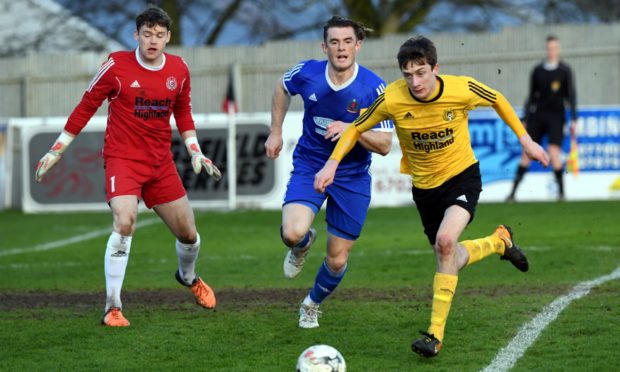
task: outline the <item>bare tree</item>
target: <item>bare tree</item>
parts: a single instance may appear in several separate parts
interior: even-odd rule
[[[102,33],[80,18],[73,16],[70,12],[51,1],[40,1],[26,0],[22,1],[0,0],[0,23],[2,27],[0,31],[0,57],[17,56],[24,55],[30,52],[53,52],[61,50],[102,51],[114,49],[120,47],[119,43],[109,39]]]
[[[411,32],[417,30],[434,31],[474,31],[497,30],[507,24],[517,25],[529,22],[544,23],[579,22],[607,22],[620,19],[620,0],[459,0],[228,0],[108,0],[104,2],[97,0],[56,0],[78,15],[95,25],[105,33],[129,46],[133,46],[132,34],[135,29],[133,22],[136,14],[149,3],[157,4],[167,11],[173,19],[172,44],[192,45],[239,44],[254,44],[277,39],[320,37],[322,24],[333,14],[347,16],[362,22],[376,31],[370,37],[379,37],[387,34]]]
[[[213,45],[217,43],[225,31],[231,32],[228,28],[232,27],[235,31],[248,36],[246,40],[239,39],[239,43],[249,42],[253,43],[258,42],[271,38],[272,34],[266,27],[274,25],[268,20],[275,17],[273,4],[263,0],[224,0],[220,1],[202,0],[109,0],[102,3],[100,0],[83,0],[78,2],[69,0],[56,0],[77,16],[82,17],[115,39],[120,40],[128,47],[133,46],[131,36],[135,30],[133,22],[137,14],[150,3],[161,7],[172,17],[171,36],[171,45]],[[271,9],[269,15],[264,14],[266,9]],[[281,30],[277,27],[272,30]]]
[[[182,30],[180,21],[183,14],[183,11],[180,2],[177,0],[161,0],[159,5],[160,5],[162,9],[168,13],[173,21],[171,27],[171,36],[170,45],[180,45],[182,38]]]
[[[56,0],[73,14],[82,18],[99,29],[105,34],[129,47],[133,46],[131,38],[135,29],[135,16],[145,5],[145,1],[121,0],[108,0],[103,2],[99,0],[84,0],[80,1],[62,0]]]
[[[585,22],[600,22],[605,23],[614,22],[620,20],[620,0],[599,0],[595,1],[589,0],[567,0],[563,1],[553,0],[547,0],[542,2],[542,7],[541,11],[544,15],[545,23]]]
[[[367,0],[343,0],[342,2],[350,17],[360,21],[366,25],[374,29],[373,36],[378,37],[388,34],[406,32],[411,30],[421,23],[426,17],[438,0],[381,0],[377,1]]]

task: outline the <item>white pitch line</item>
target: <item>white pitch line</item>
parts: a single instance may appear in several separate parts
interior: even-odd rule
[[[38,252],[51,250],[63,247],[69,245],[92,239],[102,236],[111,234],[111,227],[107,227],[107,228],[94,231],[66,239],[60,240],[37,245],[31,247],[15,248],[0,251],[0,257],[16,255],[28,253]],[[153,218],[137,222],[137,227],[141,227],[148,226],[160,221],[158,218]]]
[[[546,327],[559,316],[560,313],[573,301],[581,298],[589,294],[590,290],[609,281],[615,280],[620,278],[620,266],[607,275],[588,281],[577,284],[569,293],[558,298],[548,305],[543,308],[542,312],[526,324],[524,324],[518,333],[507,346],[501,349],[490,364],[481,371],[485,372],[507,371],[513,367],[519,358],[523,356],[526,350],[531,346]]]

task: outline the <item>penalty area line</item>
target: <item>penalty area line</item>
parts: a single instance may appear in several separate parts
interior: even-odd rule
[[[517,334],[510,342],[507,346],[501,349],[490,364],[482,370],[483,372],[500,371],[509,371],[523,355],[527,349],[531,346],[546,327],[559,316],[560,313],[572,302],[583,297],[587,296],[592,289],[603,284],[620,278],[620,266],[611,273],[592,280],[577,284],[569,293],[558,298],[551,303],[545,306],[542,311],[531,320],[523,325]]]
[[[70,238],[49,242],[30,247],[16,248],[0,251],[0,257],[31,253],[51,250],[67,246],[73,244],[111,234],[111,227],[93,231],[85,234],[74,236]],[[137,222],[137,227],[143,227],[151,225],[159,221],[159,218],[152,218]]]

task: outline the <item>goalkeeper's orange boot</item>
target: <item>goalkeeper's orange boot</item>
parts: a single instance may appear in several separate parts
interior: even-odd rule
[[[505,250],[504,254],[499,258],[502,260],[507,260],[511,262],[517,269],[523,272],[527,272],[529,268],[528,260],[525,254],[514,242],[513,235],[512,231],[510,227],[502,224],[498,226],[493,234],[497,236],[503,240],[505,244]]]
[[[102,324],[107,326],[114,327],[127,327],[131,324],[129,322],[123,315],[120,308],[116,307],[110,307],[105,313],[102,320]]]
[[[175,274],[176,280],[181,284],[190,288],[195,297],[198,304],[208,309],[213,309],[216,305],[216,299],[215,295],[213,291],[201,278],[197,276],[191,284],[187,284],[181,277],[178,270]]]

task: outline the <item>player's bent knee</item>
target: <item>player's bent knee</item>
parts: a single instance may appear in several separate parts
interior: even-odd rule
[[[280,232],[281,238],[285,245],[289,247],[293,247],[302,240],[307,232],[298,231],[291,225],[281,225]]]
[[[123,215],[117,213],[114,217],[114,227],[116,232],[123,236],[132,236],[135,230],[136,226],[136,216],[131,214]]]
[[[435,251],[441,256],[451,256],[455,252],[456,246],[456,241],[447,235],[441,234],[442,235],[437,235],[436,242],[434,246]]]
[[[334,272],[341,272],[345,269],[347,265],[347,261],[348,257],[343,257],[339,256],[333,257],[328,256],[327,258],[326,256],[326,263],[329,269]]]
[[[192,244],[196,243],[198,239],[198,235],[196,229],[184,229],[178,233],[176,237],[178,241],[184,244]]]
[[[122,221],[115,224],[116,225],[116,229],[119,234],[123,236],[132,236],[135,229],[135,223],[132,221],[128,220],[126,221]]]

